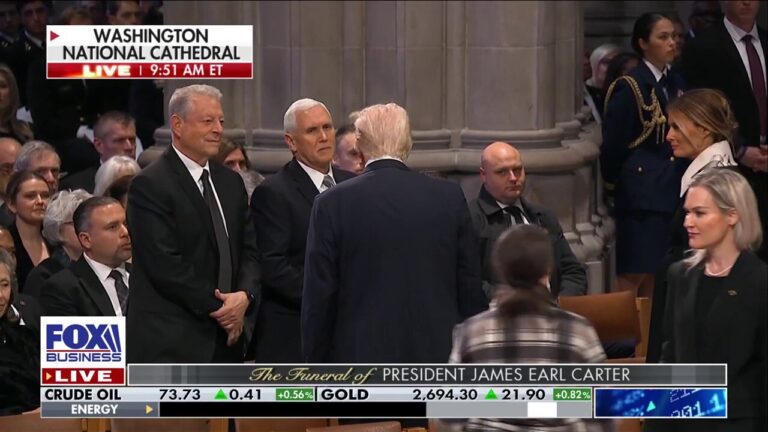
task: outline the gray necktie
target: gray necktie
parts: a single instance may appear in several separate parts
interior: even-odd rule
[[[232,272],[232,265],[229,241],[223,219],[214,195],[211,184],[209,180],[209,172],[204,169],[201,179],[203,186],[203,195],[209,210],[213,224],[217,248],[219,253],[218,282],[218,288],[221,292],[228,293],[231,291]]]
[[[327,190],[335,186],[336,184],[332,176],[328,174],[327,174],[323,177],[322,184],[320,184],[326,188],[323,190]]]
[[[123,279],[122,273],[117,270],[112,270],[109,275],[110,278],[114,279],[116,291],[121,310],[123,315],[126,315],[127,311],[127,308],[129,291]]]

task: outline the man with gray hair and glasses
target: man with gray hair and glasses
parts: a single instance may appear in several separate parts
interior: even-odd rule
[[[258,363],[297,363],[302,361],[301,350],[300,315],[304,274],[304,257],[309,218],[315,196],[354,176],[354,174],[332,167],[335,145],[335,130],[330,112],[323,103],[312,99],[300,99],[289,107],[284,116],[284,140],[294,157],[274,175],[268,178],[255,189],[251,198],[251,208],[259,246],[262,253],[263,281],[263,299],[257,319],[255,338],[255,358]]]
[[[246,312],[258,303],[260,271],[253,227],[248,218],[247,196],[242,179],[234,172],[211,160],[218,153],[224,128],[224,115],[221,105],[221,91],[208,85],[192,85],[175,90],[169,101],[169,123],[172,134],[172,143],[157,160],[134,178],[128,197],[128,225],[134,246],[133,267],[130,277],[131,296],[127,316],[127,362],[132,363],[226,363],[243,361],[244,319]]]

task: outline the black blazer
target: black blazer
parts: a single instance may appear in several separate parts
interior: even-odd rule
[[[92,194],[95,187],[95,176],[99,166],[92,166],[83,170],[68,175],[61,180],[59,190],[70,190],[83,189]]]
[[[40,295],[40,301],[45,315],[50,316],[115,316],[115,312],[105,288],[83,256],[82,256],[69,267],[60,271],[47,280],[42,287]],[[130,274],[132,270],[130,264],[126,263],[126,269]]]
[[[609,191],[614,189],[616,211],[621,212],[650,211],[673,214],[678,204],[680,180],[689,162],[673,158],[671,147],[665,140],[667,127],[655,130],[634,148],[630,148],[631,144],[642,135],[643,127],[638,110],[638,104],[634,91],[624,79],[617,81],[612,93],[607,95],[602,127],[603,135],[603,143],[600,148],[601,173]],[[662,87],[656,80],[652,72],[642,60],[628,75],[636,81],[645,104],[650,105],[652,92],[657,96],[663,113],[665,116],[667,102],[664,96]],[[686,87],[675,71],[668,71],[670,98],[676,97],[677,93]],[[651,120],[651,113],[643,111],[642,116],[644,121]]]
[[[399,161],[386,159],[371,163],[361,175],[317,196],[312,212],[307,242],[301,322],[303,354],[308,362],[371,363],[445,363],[451,350],[453,326],[487,308],[487,301],[482,291],[477,240],[463,192],[457,184],[429,177],[412,171]]]
[[[668,277],[669,283],[664,323],[664,341],[662,345],[662,363],[700,363],[704,361],[728,364],[728,419],[739,419],[750,418],[759,419],[763,426],[759,430],[765,430],[765,410],[767,385],[766,376],[768,340],[766,336],[766,308],[768,301],[766,290],[768,283],[768,267],[753,252],[742,252],[726,280],[726,289],[715,300],[708,314],[707,346],[698,347],[695,331],[696,297],[700,279],[703,277],[704,265],[699,265],[688,271],[681,261],[670,268]],[[707,359],[698,358],[698,353],[703,351],[709,354]]]
[[[29,273],[35,267],[21,240],[19,230],[14,222],[8,229],[14,241],[17,265],[16,268],[16,272],[18,285],[22,290],[25,286],[25,283]],[[53,247],[48,242],[44,240],[49,253],[49,254],[53,254]]]
[[[161,157],[134,178],[128,197],[128,223],[133,245],[133,270],[130,276],[130,305],[127,316],[128,363],[211,363],[215,353],[226,352],[234,356],[241,347],[226,348],[226,332],[208,315],[222,305],[213,295],[218,282],[218,253],[210,213],[197,184],[170,145]],[[253,227],[249,222],[247,197],[243,182],[239,175],[219,164],[210,161],[210,176],[220,201],[229,235],[233,274],[231,291],[244,290],[258,297],[260,271]]]
[[[262,255],[263,287],[263,297],[257,323],[255,338],[255,355],[258,362],[301,362],[300,317],[304,272],[305,248],[311,210],[315,198],[319,193],[313,182],[296,160],[292,159],[276,173],[268,178],[256,188],[252,194],[250,205],[259,248]],[[335,181],[339,183],[352,178],[355,174],[332,167]]]
[[[692,88],[712,88],[720,90],[725,93],[729,100],[739,126],[737,144],[754,146],[758,144],[760,131],[758,108],[753,93],[749,76],[735,45],[723,22],[721,21],[713,26],[711,30],[695,37],[686,45],[682,54],[683,70],[687,84]],[[758,28],[758,33],[762,47],[764,59],[768,59],[768,41],[765,30]]]
[[[584,295],[587,291],[587,282],[585,268],[574,255],[564,235],[558,220],[554,213],[536,206],[521,198],[521,202],[527,219],[532,223],[544,228],[549,232],[554,254],[555,266],[556,271],[551,275],[550,288],[553,297],[575,295]],[[483,185],[477,199],[471,202],[469,206],[473,219],[474,226],[480,242],[481,264],[484,285],[488,291],[488,284],[495,285],[498,281],[494,274],[491,264],[491,255],[495,242],[509,226],[507,217]]]
[[[44,283],[54,275],[60,271],[68,267],[73,263],[67,255],[65,251],[59,247],[54,250],[50,257],[44,260],[37,266],[30,271],[24,286],[24,293],[39,300]]]

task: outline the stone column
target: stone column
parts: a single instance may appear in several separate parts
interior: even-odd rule
[[[348,113],[374,103],[397,102],[408,109],[413,129],[414,149],[407,163],[412,169],[436,172],[460,183],[470,201],[476,197],[480,187],[478,173],[481,148],[494,140],[506,140],[521,149],[528,174],[527,198],[555,212],[576,255],[589,264],[591,291],[604,290],[602,249],[606,239],[599,210],[597,160],[599,136],[582,112],[581,61],[583,4],[579,2],[436,1],[330,2],[223,2],[166,5],[166,16],[170,24],[254,23],[254,81],[215,82],[225,93],[225,108],[229,124],[249,146],[249,154],[257,170],[267,174],[275,171],[291,157],[282,140],[282,115],[289,104],[300,97],[312,97],[326,103],[337,125],[345,123]]]

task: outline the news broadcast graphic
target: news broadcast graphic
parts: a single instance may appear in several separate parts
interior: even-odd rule
[[[674,417],[727,418],[727,388],[676,388],[672,389],[650,388],[623,388],[621,389],[596,389],[595,400],[595,417],[632,417],[663,418]]]
[[[72,386],[76,385],[101,386],[123,385],[126,381],[125,370],[125,317],[59,317],[43,316],[41,320],[41,382],[43,386]]]
[[[157,26],[96,26],[48,25],[47,30],[47,79],[253,79],[253,25],[181,26],[177,25]]]
[[[596,411],[596,402],[599,392],[620,391],[629,386],[623,397],[642,386],[646,391],[657,390],[681,396],[685,393],[719,391],[725,408],[726,365],[515,365],[488,364],[478,365],[206,365],[133,365],[128,365],[128,385],[120,387],[41,387],[42,417],[189,417],[358,418],[592,418]],[[618,409],[604,415],[608,417],[649,417],[648,410]],[[664,408],[652,414],[661,417],[675,417],[676,412]],[[702,414],[723,417],[717,411]],[[654,385],[680,388],[653,389]]]

